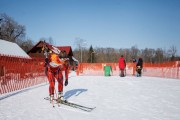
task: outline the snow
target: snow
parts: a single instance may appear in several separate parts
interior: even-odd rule
[[[2,55],[6,55],[15,57],[30,58],[30,56],[22,49],[15,43],[10,42],[0,39],[0,54]]]
[[[48,100],[43,99],[48,96],[48,84],[46,83],[36,86],[29,88],[17,92],[10,93],[5,95],[1,95],[0,104],[0,120],[75,120],[139,120],[180,120],[180,79],[167,79],[155,77],[146,77],[144,76],[140,77],[128,76],[124,77],[114,76],[106,77],[108,76],[77,76],[72,71],[69,78],[69,85],[64,88],[64,97],[70,101],[83,105],[97,108],[90,112],[85,112],[81,110],[62,105],[59,108],[56,103],[54,109]]]

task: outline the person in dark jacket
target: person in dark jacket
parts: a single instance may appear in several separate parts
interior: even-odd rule
[[[122,54],[119,60],[119,64],[120,76],[123,77],[125,76],[125,71],[126,63],[124,58]]]
[[[143,61],[143,60],[140,56],[139,59],[137,61],[136,67],[137,77],[141,76],[142,75]]]

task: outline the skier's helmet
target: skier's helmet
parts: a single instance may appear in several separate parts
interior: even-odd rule
[[[52,52],[54,52],[56,54],[60,54],[61,51],[56,47],[54,46],[52,46]]]

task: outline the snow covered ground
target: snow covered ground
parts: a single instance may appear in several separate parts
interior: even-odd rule
[[[54,109],[48,101],[43,99],[48,96],[48,84],[43,84],[30,88],[20,91],[3,95],[0,96],[0,120],[180,120],[180,79],[168,79],[152,77],[144,77],[146,76],[138,77],[128,76],[121,78],[118,76],[112,76],[108,77],[102,76],[77,76],[72,73],[69,79],[69,85],[66,87],[64,87],[64,96],[68,101],[72,101],[79,104],[91,107],[97,107],[91,112],[85,112],[77,109],[62,105],[59,108],[56,104]]]

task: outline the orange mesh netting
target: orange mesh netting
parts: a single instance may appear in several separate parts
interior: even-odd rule
[[[45,75],[44,59],[37,58],[35,59],[29,59],[17,57],[0,55],[0,94],[2,94],[25,88],[36,85],[42,83],[47,82],[47,79]],[[143,76],[147,76],[162,77],[179,79],[180,77],[180,61],[176,61],[174,62],[168,62],[155,64],[149,63],[144,63],[143,66],[142,74]],[[104,76],[104,66],[111,66],[112,70],[112,75],[117,76],[119,75],[119,72],[118,63],[80,63],[76,71],[77,71],[77,75],[99,75]],[[127,63],[126,70],[126,75],[127,75],[131,76],[136,74],[135,69],[135,63]]]
[[[47,82],[46,81],[45,77],[42,77],[46,74],[44,74],[44,70],[43,61],[39,59],[29,59],[17,57],[8,56],[4,56],[0,55],[0,94],[2,94],[18,90],[35,85],[45,82]]]
[[[180,61],[176,61],[174,62],[156,63],[157,64],[148,63],[144,63],[143,66],[142,75],[145,76],[159,77],[174,78],[179,79],[180,77]],[[77,74],[86,75],[104,75],[104,66],[111,66],[112,68],[112,75],[116,76],[119,75],[119,70],[118,63],[80,63],[78,67]],[[125,69],[126,75],[135,75],[136,73],[135,68],[136,70],[136,64],[134,63],[127,63],[126,66],[126,71]]]

